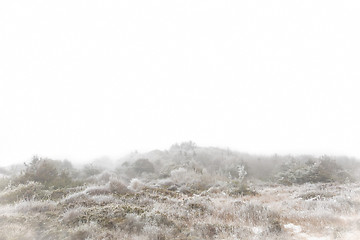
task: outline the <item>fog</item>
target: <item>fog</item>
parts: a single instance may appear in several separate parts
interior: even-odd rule
[[[0,238],[16,240],[50,239],[75,240],[126,240],[265,239],[358,240],[360,235],[360,59],[359,2],[354,0],[345,1],[231,0],[153,0],[95,0],[31,1],[0,1]]]
[[[92,1],[31,1],[1,1],[0,9],[0,166],[27,161],[34,155],[83,162],[106,156],[115,159],[135,150],[167,149],[173,143],[191,140],[202,146],[226,147],[256,154],[330,154],[360,157],[359,94],[360,37],[357,24],[360,20],[359,5],[357,1],[249,1]]]

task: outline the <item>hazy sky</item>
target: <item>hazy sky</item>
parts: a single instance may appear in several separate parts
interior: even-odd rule
[[[18,1],[0,1],[0,165],[26,161],[34,154],[56,158],[80,161],[105,155],[116,157],[133,150],[165,149],[175,142],[191,140],[199,145],[228,147],[249,153],[282,154],[290,153],[341,154],[360,157],[360,1],[311,0],[215,1],[211,0],[113,1],[100,0]]]

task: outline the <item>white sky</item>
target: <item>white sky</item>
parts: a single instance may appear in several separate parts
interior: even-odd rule
[[[98,0],[24,1],[0,1],[0,165],[26,161],[34,154],[55,158],[82,161],[105,155],[116,157],[135,150],[167,149],[172,143],[193,140],[199,145],[228,147],[245,152],[270,154],[279,153],[343,154],[360,157],[360,1],[311,0],[215,1],[211,0],[113,1]]]

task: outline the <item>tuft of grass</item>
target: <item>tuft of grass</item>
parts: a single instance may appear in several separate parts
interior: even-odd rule
[[[335,195],[333,193],[325,192],[310,192],[303,194],[299,195],[299,198],[306,200],[322,200],[334,197]]]
[[[24,200],[26,201],[21,201],[15,205],[15,208],[18,212],[23,213],[41,213],[54,211],[57,209],[57,205],[56,202],[48,200],[44,201]]]

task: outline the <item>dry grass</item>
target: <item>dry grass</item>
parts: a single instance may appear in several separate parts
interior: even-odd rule
[[[256,195],[234,197],[223,191],[205,191],[201,194],[186,194],[179,192],[173,192],[159,188],[147,187],[141,182],[141,186],[131,187],[136,193],[131,192],[123,183],[113,180],[100,186],[93,186],[78,188],[77,192],[69,194],[58,200],[32,199],[17,200],[12,203],[2,204],[0,208],[0,239],[135,239],[158,240],[173,239],[185,240],[202,239],[312,239],[355,239],[360,230],[360,184],[308,184],[296,186],[264,185],[260,184],[256,186],[257,191]],[[28,186],[22,185],[17,188],[4,190],[1,194],[5,199],[15,191],[35,187],[32,182]]]
[[[90,165],[82,170],[72,168],[63,162],[38,159],[29,165],[25,173],[2,179],[0,183],[0,240],[26,239],[47,240],[89,240],[93,239],[165,240],[259,239],[276,240],[306,239],[321,240],[341,239],[345,240],[360,239],[360,183],[348,181],[337,181],[344,169],[328,159],[317,159],[318,166],[301,158],[288,162],[289,158],[259,160],[250,156],[240,155],[219,149],[194,148],[193,144],[178,145],[168,151],[149,154],[147,158],[135,158],[126,162],[113,171],[105,171],[97,169]],[[316,183],[319,179],[333,180],[329,183]],[[278,184],[280,179],[285,179],[287,186]],[[330,164],[319,167],[322,162]],[[305,178],[313,173],[313,178]],[[354,163],[348,166],[358,166]],[[58,183],[59,178],[64,180]]]

